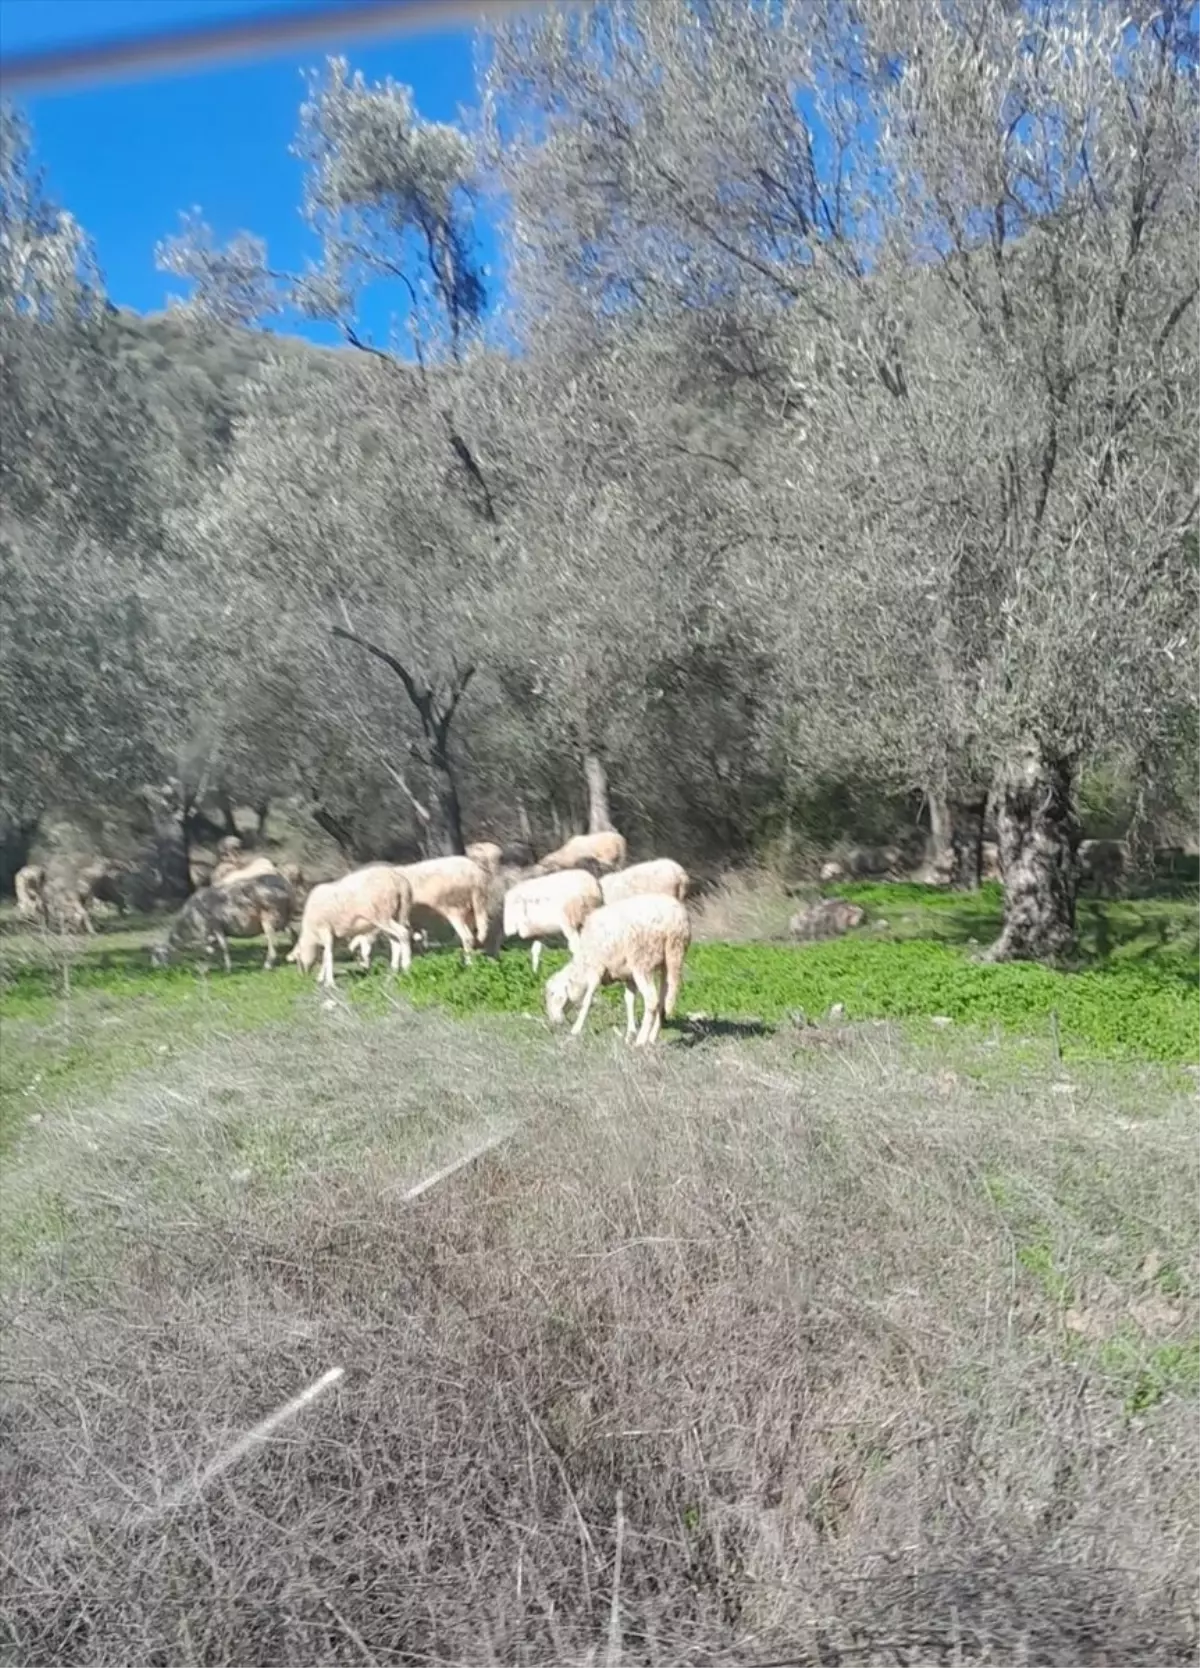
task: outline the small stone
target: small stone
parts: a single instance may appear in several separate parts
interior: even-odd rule
[[[839,937],[863,923],[865,919],[865,911],[859,906],[841,898],[825,898],[814,902],[796,913],[789,922],[789,931],[794,938],[804,942],[811,942]]]
[[[157,1053],[160,1055],[166,1055],[169,1051],[169,1045],[164,1043],[157,1046]]]
[[[241,1186],[246,1184],[251,1180],[252,1174],[252,1170],[247,1167],[232,1172],[230,1176],[230,1181],[236,1185]]]
[[[1141,1268],[1141,1273],[1146,1280],[1154,1280],[1162,1269],[1164,1262],[1162,1254],[1156,1249],[1152,1249],[1144,1259]]]
[[[39,1113],[34,1113],[29,1116],[28,1123],[35,1126],[41,1124],[43,1121],[43,1114]]]
[[[846,1015],[846,1010],[843,1003],[838,1002],[832,1005],[829,1011],[828,1018],[833,1021],[840,1021],[844,1019]]]
[[[1159,1297],[1152,1297],[1143,1302],[1129,1305],[1129,1315],[1145,1333],[1154,1333],[1161,1330],[1168,1330],[1178,1325],[1183,1317],[1180,1311]]]
[[[884,919],[878,919],[873,924],[874,930],[879,931],[887,930],[889,923]]]
[[[1051,1085],[1051,1093],[1058,1095],[1069,1095],[1075,1093],[1075,1085],[1067,1081],[1061,1081]]]
[[[953,1023],[952,1017],[941,1015],[936,1015],[931,1017],[930,1022],[933,1027],[941,1029],[951,1026]]]
[[[1064,1316],[1064,1324],[1066,1329],[1082,1337],[1099,1340],[1104,1338],[1106,1334],[1103,1324],[1094,1315],[1072,1308],[1067,1310]]]

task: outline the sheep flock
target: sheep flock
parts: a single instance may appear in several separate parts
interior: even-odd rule
[[[578,1009],[571,1034],[579,1034],[599,986],[617,982],[625,987],[628,1041],[642,1047],[658,1039],[663,1019],[673,1014],[691,931],[685,900],[692,882],[681,864],[664,857],[629,865],[626,839],[612,830],[574,837],[536,863],[491,841],[475,842],[463,854],[398,865],[377,861],[306,889],[300,869],[245,851],[237,838],[223,840],[207,884],[196,888],[150,950],[152,964],[161,967],[188,953],[219,954],[227,971],[232,967],[228,940],[266,937],[265,972],[277,963],[277,939],[290,931],[289,964],[332,989],[337,946],[368,968],[376,940],[387,941],[394,976],[410,972],[415,948],[449,927],[467,963],[479,952],[495,958],[506,941],[528,944],[535,974],[546,941],[565,942],[572,960],[545,985],[545,1010],[552,1025],[563,1022],[570,1007]],[[48,880],[45,870],[30,866],[16,877],[18,917],[69,931],[95,931],[88,906],[113,877],[94,864],[77,885]],[[637,997],[642,999],[641,1024],[636,1021]]]

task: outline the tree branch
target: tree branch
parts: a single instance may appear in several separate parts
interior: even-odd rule
[[[427,720],[431,703],[431,696],[428,690],[422,692],[405,666],[390,652],[349,630],[336,625],[330,628],[332,637],[355,644],[387,666],[401,680],[411,701],[421,715],[423,722]]]

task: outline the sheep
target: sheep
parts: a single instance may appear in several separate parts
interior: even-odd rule
[[[18,918],[62,931],[94,933],[95,927],[79,895],[81,884],[76,878],[35,865],[26,865],[13,877]]]
[[[45,890],[46,870],[38,865],[26,865],[18,870],[14,878],[14,888],[16,900],[16,913],[21,920],[36,922],[44,922],[46,918]]]
[[[673,897],[681,903],[685,900],[690,884],[690,877],[680,864],[668,858],[661,858],[646,861],[604,876],[600,882],[604,904],[610,904],[636,895],[649,895]]]
[[[580,861],[589,859],[597,863],[603,871],[611,871],[623,868],[627,860],[627,843],[622,835],[612,830],[591,834],[575,836],[556,850],[543,857],[537,867],[542,872],[551,872],[580,867]]]
[[[100,902],[112,904],[123,914],[126,908],[126,894],[125,889],[130,871],[130,864],[101,857],[93,860],[80,873],[78,879],[78,893],[80,902],[86,910],[94,903]]]
[[[503,902],[503,936],[531,940],[532,971],[538,971],[544,937],[563,935],[573,953],[577,945],[580,931],[589,914],[604,902],[600,884],[593,875],[581,870],[564,870],[545,875],[537,875],[517,881],[505,894]]]
[[[673,1015],[691,931],[687,909],[677,899],[652,895],[639,895],[597,908],[585,921],[571,962],[546,982],[545,997],[548,1018],[553,1025],[561,1023],[568,1004],[580,1004],[571,1035],[579,1035],[597,990],[603,984],[620,980],[625,984],[626,1040],[642,1047],[658,1039],[663,1018]],[[634,1038],[637,992],[643,997],[643,1023]],[[657,984],[660,970],[665,980],[661,995]]]
[[[277,874],[268,874],[225,886],[208,886],[194,893],[179,911],[165,938],[151,950],[154,963],[164,967],[180,949],[189,944],[201,943],[207,955],[219,946],[227,973],[232,970],[227,937],[252,937],[261,932],[268,941],[264,969],[269,970],[277,962],[275,934],[289,928],[296,903],[289,883]]]
[[[363,961],[369,963],[369,947],[380,932],[392,940],[392,971],[408,971],[412,964],[410,919],[414,891],[403,870],[383,863],[366,866],[335,881],[318,884],[310,892],[305,902],[298,939],[287,959],[295,963],[304,974],[311,970],[319,947],[323,960],[317,984],[333,986],[333,946],[335,939],[349,939],[351,952],[364,941],[368,949]]]
[[[210,885],[225,886],[269,874],[280,874],[282,870],[268,857],[261,855],[238,861],[220,861],[213,870]]]
[[[483,947],[488,937],[489,920],[488,897],[490,883],[488,873],[467,856],[451,855],[401,866],[396,870],[411,884],[414,919],[428,923],[431,915],[443,918],[451,925],[461,944],[465,959],[469,961],[474,950]],[[362,931],[351,941],[350,949],[359,953],[365,966],[369,966],[371,953],[377,930]]]
[[[479,841],[466,845],[465,855],[487,872],[492,873],[498,872],[504,860],[504,849],[495,841]]]

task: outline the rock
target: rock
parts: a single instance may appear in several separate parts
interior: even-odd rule
[[[824,940],[840,936],[862,923],[866,912],[859,906],[841,898],[827,898],[818,900],[797,912],[788,925],[793,937],[804,942]]]
[[[1123,841],[1103,839],[1089,839],[1081,842],[1078,851],[1080,887],[1092,885],[1100,895],[1119,893],[1122,888],[1130,863],[1129,845]]]
[[[903,854],[895,844],[877,847],[853,847],[845,856],[845,868],[851,876],[864,880],[871,879],[899,878],[904,869]]]
[[[846,1015],[845,1005],[839,1002],[832,1005],[829,1011],[828,1018],[832,1021],[838,1022],[843,1020]]]
[[[820,872],[820,882],[828,884],[843,879],[845,875],[845,870],[842,864],[836,861],[829,861],[824,864]]]

